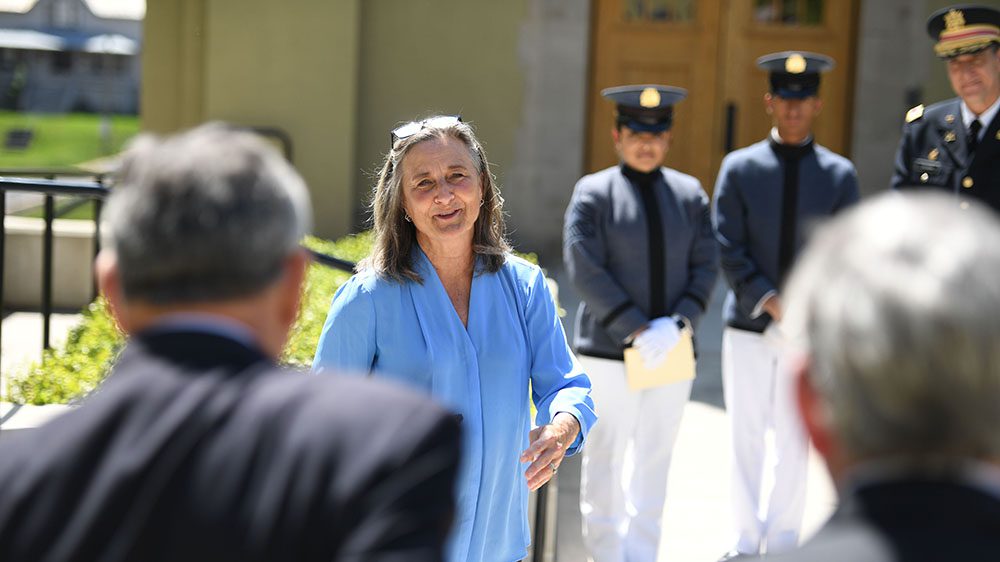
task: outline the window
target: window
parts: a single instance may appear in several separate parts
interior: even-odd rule
[[[625,0],[624,21],[629,22],[646,21],[644,22],[690,22],[694,20],[694,10],[695,0]]]
[[[52,70],[54,73],[61,74],[67,73],[72,69],[73,63],[73,57],[71,52],[63,51],[54,51],[51,53],[52,59]]]
[[[755,0],[754,9],[754,18],[756,22],[774,24],[815,26],[823,24],[823,11],[824,5],[823,0]]]

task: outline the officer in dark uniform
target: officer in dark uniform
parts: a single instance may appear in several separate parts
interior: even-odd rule
[[[581,488],[584,540],[592,562],[654,561],[658,552],[669,467],[684,408],[691,393],[691,380],[634,390],[627,385],[622,349],[630,343],[650,366],[660,365],[683,331],[697,325],[706,308],[717,274],[717,248],[712,234],[708,198],[697,178],[662,165],[672,139],[673,107],[687,95],[684,89],[655,85],[609,87],[600,94],[615,103],[616,124],[611,136],[622,163],[580,178],[564,217],[564,258],[569,275],[582,300],[576,320],[575,348],[592,384],[592,396],[602,416],[584,446]],[[629,448],[632,469],[627,480],[623,479],[624,456]]]
[[[912,187],[934,186],[955,192],[961,199],[972,197],[980,199],[996,210],[1000,210],[1000,89],[1000,11],[989,7],[962,5],[943,9],[932,15],[927,24],[929,34],[936,40],[935,53],[946,61],[948,75],[953,89],[959,97],[926,107],[918,105],[907,113],[901,141],[897,152],[891,186],[897,189]]]

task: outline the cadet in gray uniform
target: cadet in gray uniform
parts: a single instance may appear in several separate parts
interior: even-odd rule
[[[893,188],[922,187],[937,187],[954,193],[962,199],[969,197],[981,200],[996,210],[1000,209],[1000,66],[1000,10],[978,6],[955,6],[938,11],[928,19],[928,32],[936,42],[935,53],[946,61],[947,72],[953,89],[958,97],[926,107],[919,105],[908,112],[897,154],[891,184]]]
[[[772,321],[780,321],[783,312],[779,290],[811,224],[859,200],[855,167],[846,159],[815,143],[810,126],[822,108],[818,93],[821,72],[833,66],[830,57],[804,52],[781,52],[759,58],[758,66],[770,73],[770,91],[763,99],[775,125],[766,139],[729,154],[722,162],[714,194],[714,224],[721,251],[721,265],[730,289],[725,300],[722,362],[726,406],[731,420],[734,464],[732,488],[737,535],[733,554],[759,554],[765,543],[768,553],[795,547],[804,506],[807,451],[807,440],[796,418],[789,380],[784,374],[784,341]],[[761,495],[766,456],[765,435],[770,427],[775,433],[774,487],[768,500]],[[761,503],[769,505],[765,518],[758,515]]]
[[[633,343],[648,366],[659,365],[679,339],[681,329],[690,329],[702,317],[717,275],[717,248],[712,235],[708,199],[697,179],[661,165],[671,142],[672,107],[686,96],[686,91],[673,87],[651,85],[610,88],[601,93],[616,103],[616,127],[611,134],[622,163],[582,178],[577,184],[565,216],[564,257],[569,275],[583,300],[576,318],[575,348],[593,386],[592,394],[602,420],[593,428],[583,454],[581,501],[586,546],[594,562],[650,562],[656,559],[671,454],[684,407],[692,389],[690,380],[632,392],[627,385],[622,350]],[[628,482],[622,479],[627,444],[632,444],[634,470]]]

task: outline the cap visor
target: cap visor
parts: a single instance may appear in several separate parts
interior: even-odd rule
[[[659,133],[668,130],[670,127],[670,123],[665,123],[647,124],[632,120],[629,120],[622,123],[625,126],[634,131],[639,132]]]
[[[803,99],[817,95],[818,90],[804,90],[796,91],[780,88],[773,91],[773,94],[779,97],[787,99]]]

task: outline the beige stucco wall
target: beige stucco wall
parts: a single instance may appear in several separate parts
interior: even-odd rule
[[[44,223],[42,219],[13,216],[6,216],[4,222],[6,237],[3,273],[3,298],[5,307],[16,309],[37,309],[41,307],[42,297],[43,241]],[[80,309],[91,301],[94,291],[92,270],[94,225],[91,221],[55,219],[53,223],[53,254],[52,305],[59,309]]]
[[[178,0],[148,3],[143,54],[142,118],[145,129],[168,132],[209,119],[224,119],[250,125],[272,125],[288,130],[295,142],[295,162],[313,189],[319,235],[334,237],[362,227],[374,170],[388,146],[388,131],[398,122],[438,112],[459,113],[475,124],[503,188],[515,240],[521,249],[541,251],[550,261],[558,260],[561,217],[573,183],[582,171],[591,0],[539,0],[333,0],[326,2],[303,0]],[[926,15],[951,0],[863,0],[859,24],[858,64],[852,150],[866,194],[886,187],[903,115],[916,98],[931,102],[952,96],[942,65],[933,55],[932,43],[923,30]],[[1000,7],[1000,0],[981,1]]]
[[[399,122],[436,113],[459,114],[474,124],[495,171],[508,198],[520,187],[506,184],[515,151],[515,134],[522,115],[522,72],[518,65],[519,33],[525,13],[526,0],[497,1],[491,0],[366,0],[362,6],[357,148],[357,163],[354,178],[360,205],[368,200],[372,175],[388,147],[390,129]]]
[[[294,147],[294,163],[312,189],[317,234],[328,237],[340,236],[351,230],[354,174],[360,1],[258,0],[178,0],[174,2],[149,2],[146,16],[142,105],[143,128],[160,132],[171,131],[209,120],[222,120],[242,125],[277,127],[290,134]]]

